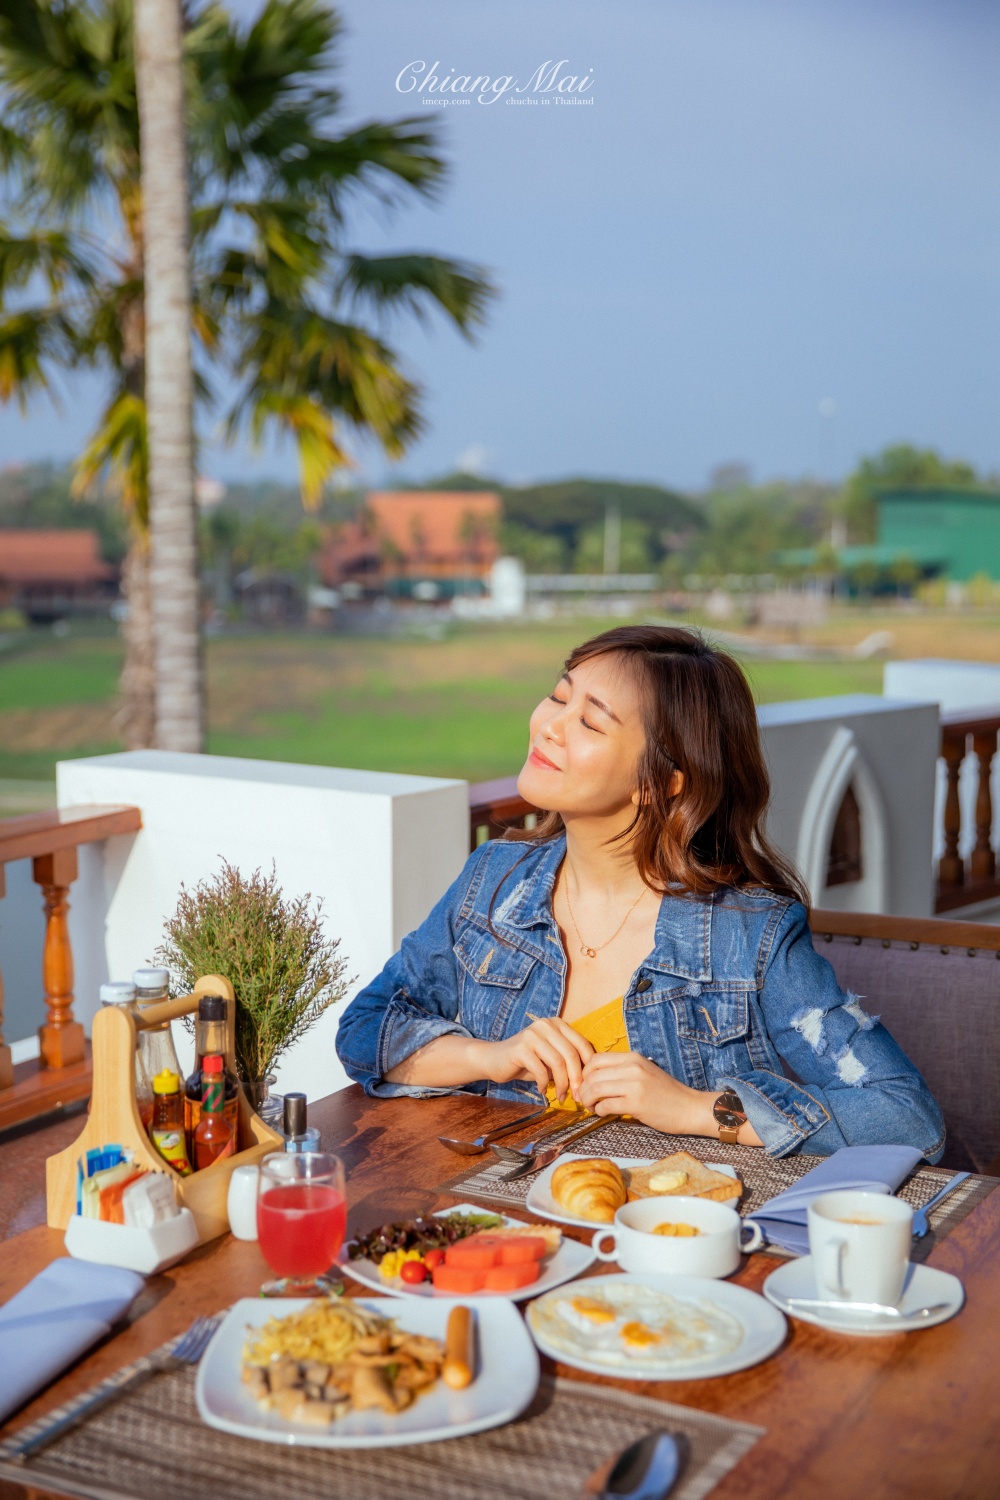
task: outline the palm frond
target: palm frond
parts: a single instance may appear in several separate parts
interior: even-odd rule
[[[145,402],[141,397],[120,388],[113,396],[102,414],[98,426],[74,467],[73,493],[81,496],[102,478],[108,478],[118,491],[127,514],[144,531],[148,525],[147,443]]]
[[[346,256],[340,289],[359,301],[364,301],[378,308],[401,308],[423,318],[428,304],[435,304],[448,314],[464,335],[469,336],[474,325],[484,322],[487,303],[497,292],[482,267],[429,255],[410,253],[394,256],[372,257],[356,254]]]
[[[312,510],[318,508],[324,486],[335,470],[350,466],[350,460],[337,441],[332,416],[308,394],[261,389],[252,396],[249,414],[251,431],[255,441],[260,442],[269,426],[275,426],[292,436],[297,446],[302,497],[305,508]]]
[[[62,294],[69,282],[82,289],[87,289],[93,284],[94,274],[90,261],[76,237],[66,231],[38,229],[21,235],[13,235],[0,224],[0,306],[12,292],[21,291],[37,276],[44,280],[52,297]]]
[[[418,389],[401,373],[395,353],[367,331],[306,308],[291,315],[287,309],[275,307],[249,321],[239,363],[250,373],[244,397],[235,404],[233,415],[237,422],[243,410],[256,405],[263,392],[301,393],[318,402],[322,409],[341,416],[357,428],[373,432],[390,456],[401,456],[405,446],[421,429]]]
[[[75,329],[61,308],[23,310],[0,319],[0,404],[16,399],[22,412],[26,412],[29,400],[40,393],[53,393],[48,366],[70,363],[75,355]]]

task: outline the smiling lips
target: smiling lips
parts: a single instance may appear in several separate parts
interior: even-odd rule
[[[559,771],[558,767],[540,752],[537,748],[533,748],[528,759],[536,764],[549,769]]]

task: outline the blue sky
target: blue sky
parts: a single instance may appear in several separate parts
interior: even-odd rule
[[[396,469],[369,448],[358,455],[369,483],[431,476],[464,461],[511,481],[589,473],[697,488],[720,461],[744,460],[758,477],[844,474],[861,454],[904,439],[1000,471],[1000,149],[1000,6],[980,0],[503,0],[346,0],[339,83],[345,94],[345,122],[415,113],[435,119],[452,172],[437,203],[357,216],[349,236],[357,247],[436,250],[486,264],[502,293],[474,347],[443,326],[393,325],[390,336],[426,390],[427,433]],[[396,89],[400,70],[419,61],[463,74],[512,75],[522,86],[544,61],[566,59],[565,74],[593,74],[584,108],[483,104],[432,109]],[[0,448],[5,461],[73,456],[98,408],[96,387],[74,384],[65,411],[0,412]],[[204,468],[225,479],[295,472],[291,453],[228,451],[209,443]]]

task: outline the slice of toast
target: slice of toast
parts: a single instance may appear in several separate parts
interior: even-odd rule
[[[742,1182],[710,1168],[688,1152],[680,1151],[647,1166],[628,1168],[625,1174],[629,1201],[654,1196],[694,1196],[723,1201],[736,1197],[742,1192]],[[652,1186],[651,1182],[663,1176],[684,1173],[684,1180],[667,1189]]]

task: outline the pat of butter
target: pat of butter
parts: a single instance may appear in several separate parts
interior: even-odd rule
[[[656,1174],[651,1177],[648,1184],[651,1191],[655,1193],[670,1193],[687,1183],[688,1175],[685,1171],[673,1170]]]

